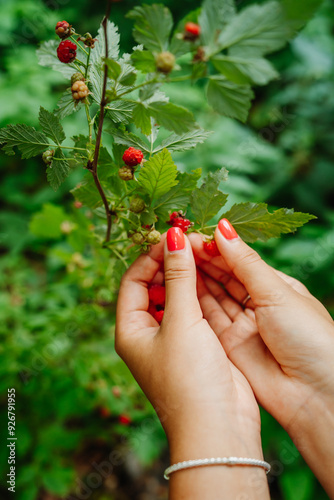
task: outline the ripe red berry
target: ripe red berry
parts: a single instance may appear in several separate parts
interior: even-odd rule
[[[67,40],[61,41],[57,49],[57,55],[59,60],[64,63],[70,63],[74,61],[76,57],[76,53],[77,45],[72,42],[73,41]]]
[[[209,255],[213,257],[219,256],[221,255],[219,251],[216,243],[215,240],[208,240],[210,241],[205,241],[203,245],[204,251]]]
[[[72,31],[72,27],[68,22],[64,21],[61,21],[57,22],[55,29],[56,34],[62,39],[65,39],[72,35],[73,29]]]
[[[158,310],[160,311],[156,311],[156,313],[154,315],[155,320],[160,324],[161,324],[164,314],[164,310]]]
[[[139,150],[132,147],[129,147],[124,153],[122,158],[125,164],[130,167],[133,167],[139,164],[143,159],[143,153]]]
[[[118,419],[120,424],[125,426],[129,425],[132,421],[131,417],[125,414],[121,414]]]
[[[191,221],[182,217],[178,217],[174,219],[172,225],[174,227],[179,227],[185,234],[187,231],[193,224]]]
[[[199,25],[195,23],[191,22],[187,22],[185,25],[185,30],[186,38],[194,40],[194,39],[198,38],[201,32],[201,29]]]
[[[165,303],[166,292],[165,291],[165,287],[157,284],[152,284],[148,291],[149,295],[149,298],[152,304],[156,306],[158,305],[163,306]]]

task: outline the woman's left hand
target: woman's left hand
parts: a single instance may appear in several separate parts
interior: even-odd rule
[[[246,379],[227,357],[216,335],[203,316],[196,289],[196,268],[190,242],[179,228],[171,228],[161,243],[153,247],[149,254],[140,256],[125,274],[122,280],[117,307],[116,336],[116,349],[129,368],[156,410],[169,440],[172,464],[184,460],[223,456],[234,456],[262,458],[259,409],[253,393]],[[148,311],[149,305],[148,287],[153,283],[164,283],[166,288],[166,303],[164,317],[160,326]],[[245,474],[243,467],[219,468],[228,470],[231,478],[237,473]],[[200,279],[199,284],[200,295],[205,302],[205,285]],[[260,475],[265,477],[263,471],[259,470]],[[207,467],[207,471],[218,467]],[[181,471],[176,477],[183,476]]]

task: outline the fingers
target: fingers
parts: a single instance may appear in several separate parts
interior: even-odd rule
[[[164,262],[165,278],[166,296],[165,317],[173,317],[174,320],[184,323],[193,323],[202,319],[202,312],[198,301],[196,289],[196,268],[192,249],[189,241],[180,228],[172,228],[168,230],[164,248]]]
[[[159,270],[163,259],[163,251],[164,237],[158,245],[153,246],[149,254],[140,256],[131,266],[123,276],[118,297],[116,319],[116,341],[120,336],[132,333],[144,327],[157,326],[157,323],[147,311],[149,302],[148,291],[148,286],[156,277],[160,278],[160,274]]]
[[[222,219],[217,226],[215,233],[215,239],[218,247],[225,261],[237,278],[245,287],[249,293],[255,305],[260,306],[273,305],[281,302],[288,298],[291,293],[291,287],[268,265],[264,262],[258,254],[239,238],[234,228],[226,219]]]

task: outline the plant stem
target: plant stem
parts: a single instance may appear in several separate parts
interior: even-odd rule
[[[89,141],[91,144],[92,140],[92,130],[93,124],[90,116],[89,109],[89,105],[86,101],[85,105],[86,115],[88,123],[89,131]]]
[[[153,79],[145,82],[144,82],[130,89],[129,90],[117,95],[116,98],[118,99],[123,96],[146,85],[157,82],[156,78]]]
[[[102,92],[100,107],[100,112],[98,129],[96,137],[96,143],[94,153],[93,161],[88,163],[87,168],[91,171],[105,208],[107,220],[107,229],[105,241],[108,242],[110,238],[112,222],[111,211],[110,213],[108,202],[98,177],[97,168],[100,150],[102,135],[105,108],[107,103],[106,98],[106,92],[108,72],[107,64],[104,64],[104,72]],[[102,26],[104,31],[105,53],[105,58],[108,59],[108,40],[107,23],[110,15],[111,5],[111,1],[107,0],[107,6],[106,13],[102,22]]]
[[[86,65],[85,75],[85,79],[87,79],[87,77],[89,66],[90,59],[91,53],[91,47],[89,47],[88,55]]]
[[[110,248],[110,249],[123,263],[128,270],[129,266],[126,260],[123,255],[120,254],[115,248],[111,247]]]
[[[88,52],[83,48],[73,36],[70,37],[79,48],[88,56]]]

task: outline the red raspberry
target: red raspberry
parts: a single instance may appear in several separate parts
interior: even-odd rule
[[[185,25],[185,38],[188,39],[194,40],[194,39],[198,38],[201,32],[201,29],[199,25],[195,23],[191,22],[187,22]]]
[[[161,310],[157,311],[154,315],[155,320],[160,324],[161,324],[164,314],[164,310]]]
[[[57,49],[57,55],[59,60],[64,63],[70,63],[74,61],[76,57],[76,53],[77,45],[72,42],[73,41],[67,40],[61,41]]]
[[[72,27],[68,22],[64,21],[61,21],[57,22],[55,29],[56,34],[62,39],[65,39],[71,36],[73,31],[72,28]]]
[[[163,306],[165,303],[165,295],[166,297],[165,287],[157,284],[153,284],[149,289],[148,291],[149,295],[149,298],[152,304],[156,306],[159,305]]]
[[[219,256],[221,255],[219,251],[216,243],[215,240],[208,240],[210,241],[205,241],[203,245],[204,251],[209,255],[213,257]]]
[[[122,158],[125,164],[130,167],[133,167],[137,165],[142,162],[143,158],[143,153],[139,150],[132,147],[129,147],[124,153]]]
[[[126,426],[128,426],[132,421],[131,417],[125,414],[121,414],[118,419],[120,424]]]
[[[177,218],[173,220],[172,226],[175,227],[179,227],[185,234],[187,231],[193,224],[191,221],[182,217],[177,217]]]

